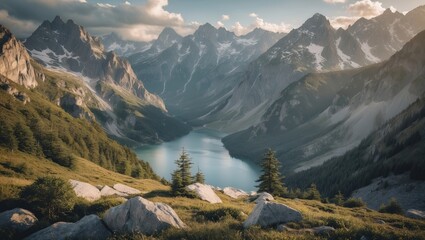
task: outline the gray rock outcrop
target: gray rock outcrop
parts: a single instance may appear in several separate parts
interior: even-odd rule
[[[72,185],[73,189],[77,196],[85,199],[89,201],[93,201],[97,200],[101,198],[101,194],[99,190],[94,186],[88,183],[83,182],[75,180],[69,180],[70,184]]]
[[[77,222],[73,223],[62,222],[58,222],[27,237],[26,240],[40,240],[53,239],[57,240],[74,239],[81,239],[102,240],[106,239],[111,236],[111,232],[107,229],[99,217],[95,215],[88,215],[83,218]]]
[[[254,196],[255,198],[254,202],[258,204],[258,203],[266,201],[273,201],[275,200],[273,196],[270,194],[266,192],[261,192],[263,193],[260,193]]]
[[[283,204],[262,201],[258,203],[254,209],[248,217],[248,219],[243,223],[244,229],[254,225],[259,225],[265,227],[291,222],[298,222],[302,220],[302,216],[300,212]]]
[[[237,199],[241,197],[244,197],[249,196],[245,191],[231,187],[227,187],[223,189],[223,193],[235,199]]]
[[[414,209],[410,209],[406,211],[405,216],[410,218],[417,219],[423,219],[421,220],[425,219],[425,212],[423,211],[418,210]]]
[[[137,194],[141,194],[141,191],[140,191],[136,189],[123,184],[118,183],[114,185],[113,188],[118,191],[122,193],[129,194],[127,195]]]
[[[107,226],[113,231],[119,233],[129,233],[138,232],[149,235],[166,229],[170,227],[181,228],[185,228],[186,226],[171,207],[162,203],[154,203],[141,197],[135,197],[120,205],[109,209],[105,214],[103,219]]]
[[[222,203],[222,201],[216,194],[210,186],[203,184],[199,183],[195,183],[186,187],[187,190],[195,192],[196,195],[203,200],[204,200],[210,203]]]
[[[0,229],[12,229],[18,231],[24,231],[28,229],[38,222],[37,218],[34,214],[27,210],[20,208],[16,208],[11,210],[10,210],[0,213]]]
[[[110,196],[115,195],[119,196],[124,197],[128,196],[128,194],[118,191],[106,185],[102,188],[101,188],[100,192],[101,196]]]

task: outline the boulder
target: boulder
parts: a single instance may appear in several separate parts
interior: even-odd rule
[[[101,197],[102,196],[110,196],[115,195],[119,196],[124,197],[128,196],[128,194],[118,191],[106,185],[100,190]]]
[[[415,219],[425,219],[425,212],[423,211],[418,210],[414,209],[410,209],[408,210],[407,210],[405,214],[406,216],[407,217]]]
[[[105,214],[103,219],[107,226],[114,232],[125,234],[129,233],[138,232],[149,235],[161,231],[170,227],[181,228],[185,228],[186,226],[171,207],[162,203],[154,203],[141,197],[135,197],[122,204],[109,209]]]
[[[266,192],[264,192],[257,194],[255,197],[255,198],[254,202],[258,204],[259,203],[263,201],[274,201],[274,197],[270,194]]]
[[[69,181],[73,188],[77,196],[85,199],[89,201],[93,201],[97,200],[101,198],[101,194],[99,190],[94,186],[88,183],[82,182],[75,180],[69,180]]]
[[[210,186],[199,183],[194,183],[196,184],[192,184],[186,187],[187,190],[195,192],[196,195],[203,200],[204,200],[210,203],[222,203],[222,201],[216,194],[212,189]]]
[[[248,219],[243,223],[244,229],[254,225],[259,225],[263,227],[266,227],[274,225],[281,224],[289,222],[298,222],[302,220],[302,216],[300,212],[283,204],[265,201],[260,201],[255,207],[254,209],[248,217]]]
[[[10,210],[0,213],[0,229],[12,229],[18,231],[25,231],[37,223],[38,219],[36,218],[34,214],[27,210],[20,208],[16,208],[11,210]]]
[[[136,194],[141,194],[141,191],[138,190],[134,188],[127,186],[123,184],[118,183],[114,185],[113,188],[118,191],[129,195]]]
[[[249,196],[248,195],[245,191],[231,187],[227,187],[223,189],[224,194],[225,194],[235,199],[239,199],[237,198],[241,197]]]
[[[98,216],[94,215],[88,215],[83,218],[77,222],[73,223],[62,222],[58,222],[29,236],[24,239],[29,240],[37,240],[54,239],[58,240],[73,239],[81,239],[102,240],[106,239],[111,236],[111,233],[106,227]]]

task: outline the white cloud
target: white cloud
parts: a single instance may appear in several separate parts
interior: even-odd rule
[[[218,28],[223,27],[224,27],[224,23],[221,21],[217,21],[216,25]]]
[[[365,0],[361,0],[349,5],[348,10],[353,16],[358,16],[368,18],[374,17],[381,14],[386,10],[382,7],[382,3],[378,1]]]
[[[19,37],[28,37],[35,29],[39,25],[45,20],[51,20],[57,15],[61,16],[64,20],[72,19],[78,24],[83,25],[92,35],[101,35],[116,32],[121,34],[124,38],[139,41],[149,41],[157,37],[164,27],[172,27],[181,34],[185,34],[192,33],[197,25],[192,23],[186,23],[182,15],[176,12],[171,12],[165,9],[168,4],[168,0],[154,0],[138,1],[137,4],[131,4],[128,0],[119,1],[114,5],[106,3],[102,1],[92,3],[84,0],[21,0],[17,1],[1,1],[1,10],[0,21],[7,26]],[[28,6],[31,6],[31,11],[28,11]]]
[[[222,21],[228,21],[230,18],[230,16],[228,15],[222,15],[221,20]]]
[[[347,1],[345,0],[323,0],[324,2],[333,4],[338,3],[344,3]]]
[[[351,25],[361,17],[368,18],[372,18],[377,16],[383,13],[386,9],[382,6],[382,2],[377,1],[365,0],[361,0],[356,2],[349,5],[347,9],[348,16],[339,16],[331,18],[330,17],[330,21],[333,27],[338,28],[343,27],[341,28],[346,28]],[[391,5],[390,10],[394,12],[397,10],[392,6]]]
[[[34,31],[34,30],[37,26],[37,24],[31,21],[21,20],[9,15],[8,11],[4,10],[0,10],[0,23],[10,29],[14,28],[13,29],[13,34],[19,36],[27,36]]]
[[[247,33],[255,29],[256,28],[262,28],[262,29],[274,32],[288,32],[292,29],[291,25],[287,24],[283,22],[279,24],[267,22],[263,19],[258,16],[258,14],[254,13],[250,13],[249,15],[252,19],[253,17],[253,22],[248,26],[243,26],[240,22],[236,22],[232,27],[232,30],[238,35],[242,35]]]

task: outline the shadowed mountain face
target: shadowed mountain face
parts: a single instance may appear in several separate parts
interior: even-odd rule
[[[398,52],[388,60],[382,63],[359,69],[340,72],[310,74],[283,90],[278,98],[263,115],[260,123],[248,129],[226,137],[223,141],[231,153],[239,156],[260,158],[265,148],[270,147],[278,150],[278,155],[285,166],[285,171],[301,171],[321,164],[332,157],[341,155],[356,146],[366,137],[380,126],[405,109],[425,93],[425,40],[425,32],[422,32],[404,46],[402,50]]]
[[[114,51],[117,55],[125,57],[139,52],[144,52],[149,49],[152,45],[152,42],[139,42],[127,40],[122,39],[120,36],[115,33],[110,33],[110,34],[102,36],[101,39],[103,45],[107,52],[108,51]]]
[[[87,99],[86,105],[99,105],[99,109],[92,111],[110,134],[119,139],[140,142],[158,142],[164,140],[169,140],[187,133],[190,128],[169,116],[162,99],[158,96],[147,91],[143,84],[136,76],[127,60],[122,59],[113,52],[106,52],[99,38],[93,37],[82,27],[69,20],[65,23],[57,16],[52,22],[46,21],[26,40],[25,44],[31,56],[48,68],[61,72],[68,72],[81,80],[83,92],[94,93],[95,97]],[[89,103],[96,102],[96,104]]]
[[[185,120],[195,120],[214,110],[222,99],[226,98],[237,83],[237,76],[244,71],[248,63],[264,52],[284,35],[257,29],[247,35],[239,37],[223,28],[216,29],[210,24],[201,25],[194,34],[175,41],[172,46],[156,54],[146,52],[134,55],[129,58],[138,77],[144,80],[147,89],[161,96],[164,100],[170,112]],[[161,43],[165,36],[172,35],[166,28],[152,47],[153,51],[157,42]],[[146,56],[144,58],[138,56]]]

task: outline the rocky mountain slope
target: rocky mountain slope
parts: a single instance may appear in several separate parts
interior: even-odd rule
[[[0,54],[0,73],[5,77],[17,83],[29,88],[33,88],[37,86],[36,74],[31,64],[29,55],[26,50],[24,46],[15,37],[8,29],[1,25],[0,26],[0,47],[1,45]]]
[[[86,94],[94,94],[93,98],[86,98],[89,102],[81,102],[86,106],[96,105],[100,107],[91,111],[96,118],[111,135],[118,139],[128,143],[145,142],[159,142],[163,140],[169,140],[187,133],[189,128],[180,122],[169,116],[161,98],[147,91],[142,82],[137,78],[128,61],[120,58],[113,52],[106,52],[99,38],[93,37],[82,27],[69,20],[65,23],[57,16],[52,22],[46,21],[26,40],[25,45],[33,58],[48,68],[66,75],[74,75],[72,79],[78,78],[79,92]],[[76,92],[75,88],[70,90],[67,85],[56,84],[64,87],[67,92]],[[70,99],[66,105],[75,100]]]
[[[356,68],[383,61],[400,49],[409,40],[425,28],[425,20],[423,14],[425,7],[419,7],[404,15],[397,12],[393,13],[389,9],[379,16],[369,20],[361,18],[346,30],[342,29],[334,30],[324,15],[317,14],[308,20],[299,28],[292,31],[286,36],[280,40],[264,54],[250,64],[248,70],[239,76],[238,85],[233,89],[230,97],[222,101],[223,108],[205,117],[209,120],[210,126],[220,128],[226,131],[233,132],[259,123],[266,110],[279,96],[280,92],[293,82],[311,72],[323,72]]]
[[[248,63],[256,58],[278,40],[282,35],[258,29],[244,36],[239,37],[223,28],[216,29],[210,24],[201,25],[194,34],[185,37],[157,55],[142,60],[129,57],[138,77],[145,80],[146,88],[162,97],[170,111],[172,113],[185,120],[192,120],[202,116],[215,108],[220,99],[225,98],[237,83],[235,76],[242,72]],[[146,51],[143,55],[149,54]]]
[[[424,209],[423,194],[425,163],[423,159],[425,152],[424,130],[425,118],[425,96],[424,94],[405,110],[380,127],[360,143],[360,145],[342,156],[334,158],[320,166],[288,176],[287,183],[292,186],[302,187],[314,182],[323,193],[332,196],[340,190],[347,195],[352,194],[356,197],[360,197],[366,201],[370,207],[377,209],[382,204],[387,202],[389,198],[394,197],[398,199],[402,206],[409,206],[413,208]],[[422,86],[425,78],[421,76]]]
[[[386,122],[401,112],[423,95],[425,91],[424,85],[425,67],[425,32],[422,32],[404,46],[402,50],[398,52],[387,61],[361,69],[330,73],[311,74],[292,84],[281,92],[279,99],[273,103],[263,116],[261,123],[248,129],[229,136],[223,139],[225,146],[235,155],[260,159],[261,155],[265,148],[272,147],[278,151],[278,155],[285,167],[285,172],[298,171],[304,170],[321,164],[332,157],[341,155],[356,146],[367,136]]]

